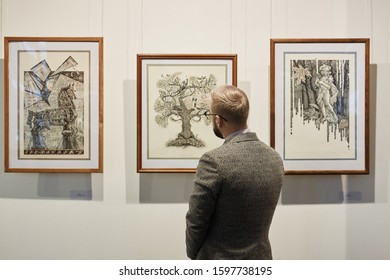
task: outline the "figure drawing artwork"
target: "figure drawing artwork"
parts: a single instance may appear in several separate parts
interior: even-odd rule
[[[89,65],[89,52],[79,52],[69,56],[69,52],[52,52],[45,54],[46,57],[33,66],[33,58],[39,58],[40,54],[34,55],[29,52],[19,52],[20,69],[23,73],[22,77],[24,87],[20,89],[20,106],[22,107],[20,121],[20,147],[19,156],[26,159],[31,158],[37,159],[42,158],[48,159],[89,158],[88,142],[89,142],[87,130],[88,126],[88,106],[89,102],[88,95],[88,72],[79,69],[78,59],[83,60],[83,65]],[[56,57],[55,61],[50,59]]]
[[[271,138],[270,144],[282,157],[287,174],[368,174],[369,151],[369,38],[347,38],[299,39],[289,38],[287,39],[271,39]]]
[[[355,94],[354,87],[355,77],[349,71],[354,69],[355,54],[344,54],[317,54],[315,58],[308,54],[286,54],[285,67],[290,68],[285,99],[285,129],[285,159],[295,159],[314,158],[319,159],[336,158],[356,158],[355,135],[356,114],[354,115],[356,98],[350,95]],[[304,143],[302,149],[297,150],[295,144],[297,140]]]

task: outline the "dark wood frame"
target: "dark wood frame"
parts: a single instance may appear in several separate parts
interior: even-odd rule
[[[301,169],[292,169],[286,168],[286,174],[369,174],[369,91],[370,83],[369,79],[370,75],[369,71],[370,55],[370,39],[366,38],[344,38],[330,39],[326,38],[322,39],[288,39],[270,38],[270,93],[271,97],[270,108],[270,119],[271,123],[270,140],[270,145],[278,151],[278,147],[275,147],[276,143],[276,138],[279,137],[282,132],[275,130],[275,118],[276,114],[280,114],[280,104],[276,104],[275,99],[277,95],[284,94],[284,92],[275,92],[275,78],[282,72],[286,70],[277,68],[275,61],[275,56],[279,54],[275,50],[277,45],[284,44],[289,44],[292,46],[296,44],[302,44],[306,45],[315,44],[313,45],[320,44],[326,49],[327,44],[337,44],[340,48],[340,52],[345,51],[345,44],[356,44],[364,47],[364,52],[360,57],[356,58],[364,63],[364,69],[360,69],[364,72],[364,76],[359,78],[364,79],[364,88],[359,88],[362,94],[358,97],[364,102],[364,115],[361,126],[364,127],[364,159],[360,160],[365,164],[362,168],[356,169],[350,169],[346,168],[340,169],[335,169],[330,166],[326,169],[309,169],[305,170]]]
[[[5,134],[5,172],[23,172],[74,173],[103,173],[103,38],[101,37],[4,37],[5,61],[4,65],[5,81]],[[99,67],[96,78],[98,85],[97,95],[94,97],[98,104],[97,111],[98,124],[96,128],[98,139],[98,155],[94,156],[97,158],[97,165],[82,167],[76,165],[71,167],[50,167],[50,165],[43,167],[32,168],[28,167],[10,167],[10,152],[9,148],[10,142],[10,136],[9,134],[10,126],[18,124],[10,124],[10,113],[14,110],[18,110],[18,108],[10,108],[10,90],[9,69],[10,58],[9,45],[15,43],[32,42],[55,43],[97,43],[98,57],[95,58]],[[57,160],[55,159],[50,159],[51,163]],[[68,51],[76,51],[73,48]],[[71,159],[73,160],[77,162],[77,159]]]
[[[142,75],[142,65],[143,61],[152,60],[167,60],[171,61],[184,60],[192,60],[196,61],[209,60],[219,60],[223,61],[227,60],[232,63],[232,70],[231,77],[233,85],[237,85],[237,54],[138,54],[137,57],[137,173],[194,173],[196,170],[196,166],[188,168],[188,167],[183,168],[179,166],[173,167],[147,167],[143,166],[142,159],[143,148],[142,145],[142,132],[143,126],[142,113],[142,101],[144,93],[142,87],[142,82],[144,78]]]

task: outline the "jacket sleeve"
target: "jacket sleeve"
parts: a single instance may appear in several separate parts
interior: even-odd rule
[[[186,216],[186,240],[187,256],[191,259],[195,259],[207,236],[210,225],[219,193],[220,189],[220,176],[219,176],[216,162],[208,154],[204,154],[200,159],[194,181],[194,189],[189,200],[189,209]]]

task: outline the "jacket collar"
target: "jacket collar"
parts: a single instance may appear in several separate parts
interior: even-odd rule
[[[258,140],[256,133],[252,132],[251,133],[249,129],[245,129],[245,130],[235,132],[231,134],[225,139],[224,144],[234,142],[251,141]]]

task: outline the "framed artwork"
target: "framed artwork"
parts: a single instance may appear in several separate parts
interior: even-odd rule
[[[199,159],[203,153],[222,144],[221,140],[213,134],[211,119],[209,115],[209,108],[210,92],[215,88],[221,85],[228,84],[237,85],[237,54],[230,55],[182,54],[178,55],[174,54],[137,54],[137,172],[195,172]]]
[[[103,166],[103,42],[103,38],[5,37],[4,41],[5,53],[5,172],[103,172]]]
[[[369,39],[360,38],[358,39],[270,39],[271,59],[271,145],[281,156],[284,162],[286,174],[369,174]]]

